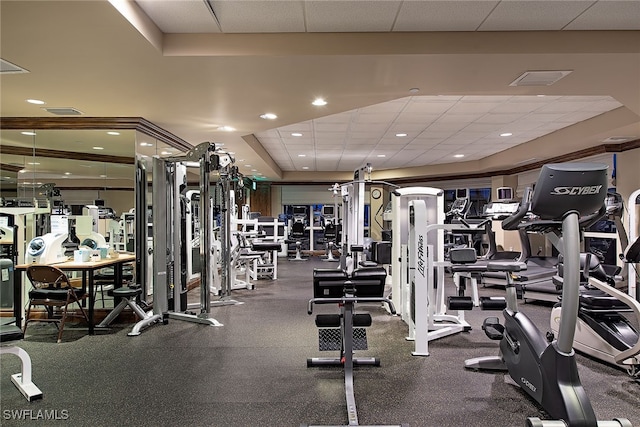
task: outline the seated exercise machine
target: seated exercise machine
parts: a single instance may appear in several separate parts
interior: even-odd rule
[[[353,351],[367,349],[366,328],[373,322],[369,313],[355,313],[355,307],[357,303],[365,303],[380,302],[387,304],[391,313],[395,315],[395,308],[390,300],[383,297],[386,275],[386,270],[381,267],[355,269],[351,275],[340,269],[314,269],[314,297],[308,302],[308,314],[313,314],[313,304],[338,304],[340,308],[340,314],[318,314],[315,321],[319,331],[319,347],[321,351],[341,351],[338,358],[313,358],[307,359],[307,367],[320,366],[343,366],[345,387],[346,403],[348,414],[348,426],[359,426],[354,390],[354,365],[380,365],[379,359],[371,357],[365,358],[353,358]],[[409,427],[406,423],[401,425]]]
[[[306,227],[307,219],[306,217],[307,211],[306,207],[300,206],[294,206],[293,218],[288,238],[285,241],[285,243],[295,245],[295,258],[289,258],[290,261],[305,261],[308,259],[302,257],[302,245],[307,239]]]
[[[577,322],[574,343],[575,349],[598,359],[626,370],[630,376],[640,380],[640,341],[638,331],[624,313],[631,313],[636,323],[640,320],[640,303],[627,294],[615,288],[613,280],[605,271],[594,254],[581,254],[581,280],[586,286],[580,293]],[[640,262],[640,237],[628,249],[623,256],[625,262],[634,264]],[[550,323],[551,329],[555,335],[559,332],[562,307],[562,301],[552,309]],[[559,264],[559,275],[553,278],[558,288],[563,288],[563,264]]]
[[[517,269],[520,265],[506,262],[497,262],[506,273],[507,283],[506,292],[507,308],[503,311],[504,325],[499,324],[496,318],[486,318],[483,327],[489,338],[500,341],[500,355],[465,360],[465,368],[477,370],[507,371],[512,379],[543,408],[554,421],[544,421],[534,417],[527,419],[527,427],[562,426],[581,426],[618,427],[632,425],[628,420],[598,421],[588,397],[580,381],[573,345],[577,319],[579,296],[580,240],[579,217],[592,213],[603,206],[607,185],[607,165],[591,163],[567,163],[562,164],[546,164],[541,170],[531,202],[531,211],[549,226],[554,222],[561,231],[560,235],[564,257],[564,280],[560,328],[556,339],[550,343],[546,337],[524,313],[518,311],[516,293],[509,271],[512,264]]]
[[[0,325],[0,355],[5,354],[13,354],[20,358],[21,364],[21,373],[11,374],[11,381],[25,397],[29,402],[43,398],[43,393],[32,381],[32,365],[30,356],[25,350],[15,345],[15,342],[24,339],[24,332],[18,326],[12,325],[3,325]]]

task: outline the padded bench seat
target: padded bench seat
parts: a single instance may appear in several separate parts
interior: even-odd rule
[[[258,251],[271,251],[275,250],[279,251],[281,248],[281,243],[279,242],[252,242],[251,245],[253,250]]]

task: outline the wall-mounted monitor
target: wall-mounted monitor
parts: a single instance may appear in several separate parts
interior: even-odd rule
[[[513,198],[513,189],[510,187],[499,187],[496,189],[497,201],[506,200],[512,200]]]
[[[293,209],[293,215],[296,216],[306,216],[307,212],[307,208],[304,206],[294,206]]]
[[[469,198],[469,190],[465,188],[461,189],[456,189],[455,191],[456,199],[457,199]]]
[[[322,216],[327,217],[332,217],[335,215],[334,210],[334,206],[332,205],[324,205],[322,208]]]

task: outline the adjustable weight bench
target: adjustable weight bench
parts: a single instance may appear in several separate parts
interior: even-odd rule
[[[24,334],[20,328],[14,325],[0,325],[0,355],[5,354],[13,354],[19,357],[21,361],[21,373],[11,374],[11,381],[25,397],[29,402],[43,398],[43,393],[32,381],[32,368],[31,359],[28,353],[23,349],[13,344],[16,341],[24,339]]]

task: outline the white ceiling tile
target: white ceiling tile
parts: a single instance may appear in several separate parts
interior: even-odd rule
[[[466,114],[454,114],[450,112],[446,112],[448,113],[440,117],[437,121],[437,123],[448,123],[452,122],[459,123],[471,123],[484,115],[484,113]]]
[[[419,102],[414,100],[408,104],[404,111],[406,113],[419,113],[427,115],[435,115],[439,116],[455,105],[455,101],[441,101]]]
[[[484,1],[477,0],[473,1],[402,1],[402,7],[397,17],[393,30],[398,31],[475,31],[489,12],[495,7],[498,1]]]
[[[396,1],[374,0],[346,1],[324,1],[306,0],[305,5],[305,13],[307,32],[369,32],[390,31],[399,7],[401,3]]]
[[[348,123],[352,120],[352,116],[356,113],[352,111],[348,111],[323,117],[314,119],[313,122],[314,124],[337,123]]]
[[[480,102],[476,101],[472,102],[468,102],[460,101],[450,109],[446,112],[449,114],[485,114],[501,104],[498,102]]]
[[[219,33],[220,30],[212,14],[203,1],[188,1],[168,0],[164,1],[150,0],[137,0],[135,1],[149,18],[151,18],[163,33]]]
[[[561,122],[565,124],[572,124],[580,122],[594,117],[600,114],[599,113],[587,111],[582,111],[576,112],[566,114],[554,122]]]
[[[312,121],[305,121],[298,123],[294,124],[285,126],[278,128],[278,129],[282,135],[283,132],[287,133],[288,132],[310,132],[312,129],[312,125],[313,125]]]
[[[515,113],[527,113],[532,112],[546,104],[541,101],[536,102],[534,101],[529,102],[517,101],[510,101],[503,104],[499,105],[490,111],[492,113]]]
[[[566,30],[640,30],[640,2],[634,1],[602,1],[597,2],[565,27]]]
[[[476,120],[475,123],[481,123],[504,124],[511,123],[516,121],[524,117],[524,113],[517,114],[497,113],[492,112],[485,115]]]
[[[428,124],[420,123],[415,123],[407,122],[399,121],[401,122],[396,122],[388,129],[387,133],[392,134],[400,133],[404,133],[416,135],[422,132],[427,128]]]
[[[343,123],[314,123],[314,130],[317,134],[320,132],[341,132],[343,133],[347,131],[349,126],[348,122]]]
[[[622,106],[622,104],[614,99],[609,97],[604,98],[606,99],[595,100],[594,102],[587,103],[578,110],[583,111],[591,111],[604,112],[612,110],[618,108]]]
[[[303,9],[303,2],[291,0],[254,1],[250,0],[240,0],[228,1],[208,0],[212,6],[224,33],[236,33],[305,32],[305,27]]]
[[[572,21],[593,4],[591,1],[579,0],[575,1],[571,0],[512,0],[508,1],[501,1],[491,12],[479,28],[480,31],[515,31],[538,30],[560,30]]]
[[[351,135],[363,133],[382,132],[386,131],[390,124],[386,119],[384,124],[374,123],[360,123],[352,122],[350,126],[350,131]]]
[[[364,107],[358,110],[364,113],[398,113],[402,111],[407,105],[411,99],[410,97],[406,97],[400,99]]]
[[[317,145],[315,149],[316,153],[322,153],[326,155],[333,154],[337,152],[341,153],[345,145],[341,144],[335,144],[327,143],[325,144]]]
[[[420,112],[401,112],[397,117],[395,121],[401,123],[415,123],[422,124],[426,125],[433,122],[439,118],[441,114],[431,114]]]
[[[585,106],[587,103],[572,101],[568,101],[558,100],[538,109],[537,112],[540,113],[565,113],[575,111]]]
[[[527,116],[527,120],[531,122],[542,122],[544,123],[553,121],[557,120],[563,116],[563,114],[559,113],[554,114],[552,113],[542,113],[537,111]]]
[[[359,113],[354,120],[355,122],[360,124],[365,123],[379,124],[382,123],[389,123],[392,119],[388,114],[384,113]]]

